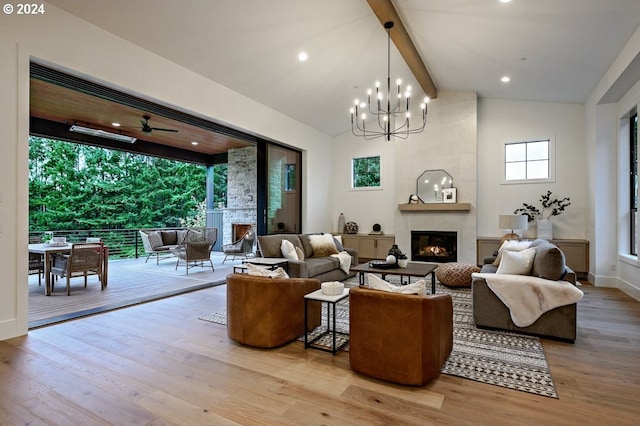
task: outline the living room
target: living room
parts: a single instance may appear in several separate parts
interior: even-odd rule
[[[440,88],[438,98],[431,102],[426,131],[407,140],[365,142],[346,132],[333,137],[185,67],[178,58],[168,59],[46,2],[44,15],[19,16],[0,13],[0,109],[6,124],[0,130],[0,243],[7,248],[0,259],[3,276],[0,285],[0,423],[73,424],[637,424],[638,364],[638,304],[628,298],[640,299],[640,262],[628,253],[628,177],[625,173],[627,117],[640,101],[640,29],[636,28],[615,52],[584,103],[525,101],[481,97],[473,88],[454,90]],[[368,379],[351,372],[347,354],[332,355],[305,349],[299,341],[267,352],[230,343],[225,327],[200,320],[196,316],[225,308],[224,286],[124,309],[27,333],[27,260],[28,204],[29,66],[30,60],[72,72],[303,150],[303,232],[336,231],[340,212],[367,232],[377,223],[406,250],[411,229],[430,227],[456,229],[461,236],[460,261],[475,263],[477,237],[499,237],[506,231],[498,228],[498,216],[537,200],[548,189],[560,197],[571,197],[572,204],[553,224],[556,238],[578,238],[590,241],[589,299],[579,307],[579,339],[573,344],[545,339],[544,348],[559,394],[558,400],[446,375],[424,387],[404,387]],[[551,138],[555,147],[555,183],[505,186],[502,175],[504,142]],[[452,175],[460,203],[471,203],[470,211],[451,213],[407,213],[397,209],[415,192],[416,180],[424,170],[443,168]],[[382,178],[380,190],[351,190],[350,160],[373,155],[381,156]],[[151,27],[155,10],[143,1],[122,0],[100,6],[84,0],[77,0],[78,12],[118,6]],[[337,0],[367,15],[356,23],[383,30],[364,2]],[[264,15],[256,13],[246,19],[266,32]],[[180,8],[185,3],[159,0],[157,4]],[[289,100],[302,108],[308,99],[299,100],[298,93]],[[131,12],[134,7],[148,7],[148,14]],[[202,54],[202,50],[184,48],[185,54]],[[417,7],[415,2],[398,0],[398,4]],[[582,10],[584,0],[570,0]],[[230,33],[238,22],[227,20]]]
[[[83,75],[200,114],[303,150],[303,225],[305,232],[335,230],[340,211],[358,224],[365,233],[377,222],[386,233],[395,234],[398,245],[407,247],[410,229],[448,222],[462,230],[460,260],[475,263],[475,239],[480,236],[500,236],[504,232],[498,228],[498,216],[520,207],[523,202],[534,203],[547,188],[557,195],[571,197],[572,205],[554,224],[556,238],[574,238],[590,240],[590,281],[599,286],[617,287],[639,300],[638,259],[625,254],[629,231],[628,225],[618,223],[626,199],[621,193],[629,184],[618,170],[624,156],[619,120],[634,108],[640,97],[635,73],[634,60],[640,51],[640,31],[634,32],[584,104],[555,102],[517,101],[481,98],[475,91],[442,91],[430,105],[426,131],[407,140],[362,142],[347,132],[334,138],[233,91],[170,60],[161,57],[49,4],[45,14],[17,20],[2,15],[2,46],[5,58],[1,71],[4,96],[1,109],[8,121],[17,125],[2,127],[5,153],[1,160],[3,226],[0,241],[17,249],[0,258],[0,266],[6,273],[2,288],[0,339],[26,333],[26,294],[18,283],[25,281],[22,254],[27,249],[20,236],[27,233],[26,184],[20,163],[26,164],[28,128],[28,89],[29,61],[36,61]],[[504,142],[526,140],[550,137],[555,146],[555,182],[548,185],[502,185],[502,151]],[[427,169],[446,169],[453,177],[459,201],[472,203],[470,212],[451,214],[404,214],[396,207],[415,192],[416,177]],[[382,167],[382,189],[356,192],[349,187],[351,158],[380,154]],[[629,88],[613,102],[604,103],[624,80]]]

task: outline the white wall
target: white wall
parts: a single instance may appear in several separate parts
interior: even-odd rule
[[[178,65],[155,55],[47,4],[45,15],[34,16],[0,15],[0,113],[4,119],[0,130],[0,245],[4,248],[0,263],[3,276],[0,282],[0,340],[27,333],[27,297],[28,165],[29,101],[29,59],[33,58],[128,91],[139,96],[158,101],[175,108],[220,121],[229,125],[303,150],[304,173],[303,228],[308,229],[329,229],[332,220],[326,215],[332,174],[332,146],[330,137],[293,120]]]
[[[630,110],[640,104],[640,85],[632,63],[640,53],[640,27],[633,35],[611,65],[586,102],[585,109],[586,136],[589,153],[587,166],[592,174],[590,178],[590,206],[592,229],[590,236],[591,260],[590,280],[599,286],[609,286],[618,288],[640,301],[640,263],[637,256],[630,256],[624,242],[629,229],[625,219],[628,211],[628,203],[623,199],[628,197],[626,190],[629,185],[624,183],[624,167],[619,162],[625,155],[623,150],[629,150],[625,143],[625,137],[620,131],[624,126],[622,122],[628,114]],[[600,103],[610,90],[635,75],[635,83],[618,101],[602,105]],[[613,191],[603,191],[602,187],[613,188]]]
[[[492,99],[479,99],[478,148],[478,231],[480,236],[501,236],[505,231],[498,228],[498,215],[503,214],[512,214],[514,210],[521,207],[524,202],[539,206],[540,196],[549,190],[559,197],[570,197],[571,204],[564,213],[551,219],[554,225],[554,238],[583,239],[587,237],[588,229],[588,188],[586,181],[588,174],[586,163],[584,128],[584,106],[576,104],[527,102]],[[555,182],[546,183],[504,184],[504,142],[511,142],[546,139],[551,138],[555,140]],[[524,235],[535,236],[535,228]]]
[[[389,141],[381,140],[366,141],[348,133],[334,139],[334,164],[332,213],[333,229],[337,227],[338,213],[344,213],[347,221],[355,221],[359,226],[359,233],[369,233],[374,223],[379,223],[386,234],[394,234],[398,245],[403,252],[410,253],[410,229],[458,231],[458,259],[462,262],[475,263],[476,215],[476,175],[477,101],[475,92],[440,91],[438,97],[429,104],[429,112],[425,131],[407,138]],[[409,196],[416,192],[416,178],[428,169],[445,169],[451,174],[458,192],[458,202],[472,203],[472,210],[468,212],[444,213],[424,212],[401,213],[398,209],[398,204],[407,203]],[[381,190],[351,190],[351,159],[373,155],[381,155]]]
[[[380,139],[366,141],[349,133],[346,133],[334,139],[332,189],[331,221],[331,231],[337,230],[339,213],[344,213],[347,222],[354,221],[359,225],[359,233],[367,233],[371,231],[374,224],[380,224],[383,232],[387,234],[394,234],[394,218],[393,214],[395,206],[395,144],[403,145],[404,141],[388,141]],[[351,175],[352,159],[380,155],[381,169],[381,187],[377,189],[351,189]]]

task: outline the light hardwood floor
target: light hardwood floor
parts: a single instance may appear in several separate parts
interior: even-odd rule
[[[560,399],[542,397],[445,375],[425,387],[404,387],[373,380],[351,372],[347,353],[332,354],[308,349],[298,341],[274,350],[259,350],[238,345],[228,340],[225,327],[196,319],[225,306],[225,285],[34,330],[27,336],[0,342],[0,425],[235,425],[428,425],[501,424],[614,425],[640,424],[640,304],[617,290],[583,286],[585,297],[578,309],[578,338],[575,345],[547,340],[542,341]]]

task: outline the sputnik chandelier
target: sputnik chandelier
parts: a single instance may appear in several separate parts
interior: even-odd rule
[[[352,132],[356,136],[363,137],[366,141],[382,137],[390,142],[392,136],[405,139],[411,134],[419,133],[424,130],[426,123],[428,97],[425,97],[424,102],[420,105],[422,112],[422,121],[420,127],[410,128],[410,116],[411,86],[407,86],[403,93],[400,79],[396,81],[397,90],[394,96],[391,92],[390,67],[390,31],[395,24],[391,21],[384,24],[388,37],[388,55],[386,105],[385,110],[385,94],[381,91],[380,82],[376,82],[375,97],[372,105],[371,98],[373,94],[371,88],[367,92],[367,102],[360,102],[357,98],[354,102],[354,107],[350,109],[351,115]],[[368,106],[368,113],[376,117],[377,125],[374,129],[366,128],[367,115],[366,110]],[[392,108],[392,97],[394,97],[393,102],[394,106]],[[403,102],[403,95],[406,100]]]

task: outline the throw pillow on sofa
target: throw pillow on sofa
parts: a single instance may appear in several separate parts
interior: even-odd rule
[[[283,257],[289,260],[295,261],[299,260],[299,258],[296,250],[293,244],[289,241],[285,239],[283,239],[281,243],[281,250]]]
[[[501,246],[498,251],[498,254],[496,258],[493,263],[494,266],[499,266],[500,262],[505,251],[521,251],[530,248],[532,243],[531,241],[506,240]]]
[[[335,244],[333,236],[330,234],[324,234],[320,235],[309,235],[309,241],[311,246],[313,250],[313,257],[324,257],[339,253]]]
[[[504,252],[496,273],[499,274],[524,275],[530,275],[536,253],[536,248],[530,248],[518,252],[516,251],[506,251]]]

